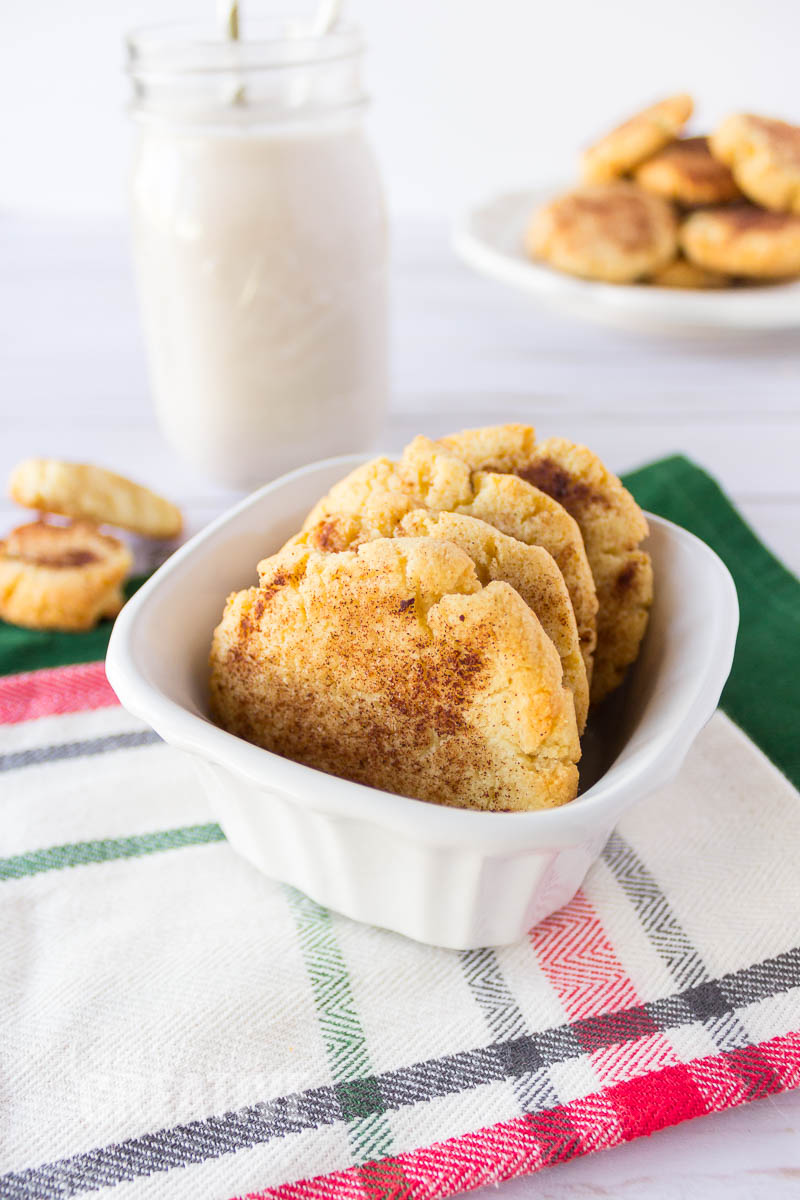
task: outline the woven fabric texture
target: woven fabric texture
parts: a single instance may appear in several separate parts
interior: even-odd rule
[[[0,626],[0,846],[0,1059],[0,1196],[25,1198],[99,1194],[127,1197],[440,1197],[526,1172],[800,1084],[800,806],[797,753],[786,703],[795,711],[800,649],[800,586],[757,542],[710,479],[684,459],[670,459],[630,477],[640,502],[692,528],[724,556],[739,586],[744,625],[723,707],[699,737],[679,778],[626,815],[573,901],[510,948],[461,952],[433,949],[334,915],[288,887],[266,879],[232,853],[196,783],[192,765],[119,707],[98,661],[104,635],[40,636]]]

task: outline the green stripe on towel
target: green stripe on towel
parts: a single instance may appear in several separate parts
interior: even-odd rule
[[[55,870],[143,856],[189,846],[201,845],[225,840],[223,832],[216,823],[208,823],[137,835],[74,843],[37,850],[11,857],[0,859],[0,881],[19,879]]]
[[[103,619],[95,629],[85,632],[65,632],[29,630],[0,621],[0,676],[43,669],[98,661],[104,659],[113,622]],[[124,591],[127,599],[145,582],[147,575],[133,577],[127,581]]]
[[[349,972],[337,938],[330,912],[299,891],[286,885],[284,891],[295,922],[299,942],[309,979],[318,1022],[338,1100],[347,1125],[351,1148],[356,1162],[363,1163],[392,1154],[393,1144],[391,1126],[377,1081],[372,1074],[366,1037],[355,1004]]]

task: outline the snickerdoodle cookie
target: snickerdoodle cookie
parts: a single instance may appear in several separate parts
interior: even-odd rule
[[[20,505],[37,510],[114,526],[148,537],[163,539],[177,537],[182,527],[181,513],[172,503],[143,486],[113,472],[91,465],[40,458],[32,458],[20,463],[13,471],[8,484],[9,495]]]
[[[663,148],[677,137],[693,112],[693,100],[688,94],[677,94],[644,109],[604,136],[583,153],[581,162],[583,178],[588,182],[601,183],[623,176]]]
[[[634,180],[646,190],[686,207],[730,202],[741,195],[729,168],[711,153],[707,137],[692,137],[675,141],[641,164],[634,172]]]
[[[558,652],[562,664],[564,684],[572,691],[579,733],[585,728],[588,710],[589,694],[586,670],[581,651],[576,620],[564,579],[552,556],[540,546],[528,545],[502,533],[484,521],[458,513],[434,513],[417,509],[407,513],[391,530],[388,520],[378,530],[356,514],[332,516],[293,539],[288,545],[301,545],[322,552],[341,551],[381,536],[408,537],[429,537],[449,542],[468,554],[474,563],[479,580],[484,586],[494,580],[508,583],[531,608]],[[272,570],[267,559],[266,571]]]
[[[737,114],[727,118],[712,136],[710,141],[711,151],[721,162],[729,166],[738,185],[748,198],[770,210],[800,213],[800,127],[780,120],[747,114]]]
[[[545,492],[512,475],[473,470],[461,457],[421,435],[410,443],[397,464],[386,458],[375,459],[354,471],[338,484],[313,508],[303,529],[322,524],[334,514],[357,514],[389,536],[403,516],[419,507],[434,512],[454,512],[480,519],[505,534],[527,544],[541,546],[551,554],[563,576],[574,610],[586,672],[590,679],[596,634],[597,600],[593,578],[578,525],[565,509]]]
[[[669,288],[694,290],[717,289],[730,287],[734,282],[731,276],[715,271],[707,270],[690,261],[681,254],[670,263],[649,277],[647,282],[655,286]]]
[[[0,544],[0,619],[29,628],[76,631],[92,628],[101,618],[116,616],[123,604],[121,586],[132,565],[132,557],[128,549],[115,538],[99,533],[93,524],[81,522],[64,526],[39,521],[16,528]]]
[[[790,277],[800,273],[800,214],[767,211],[748,205],[735,205],[729,207],[699,211],[688,217],[680,228],[680,240],[683,251],[689,260],[703,269],[754,278],[777,278]]]
[[[597,703],[622,682],[627,668],[636,658],[646,627],[653,594],[652,566],[649,555],[639,548],[648,531],[647,520],[629,492],[592,451],[559,437],[536,442],[534,430],[528,426],[515,424],[464,431],[441,440],[441,446],[462,457],[472,469],[511,473],[551,496],[577,521],[595,582],[598,604],[597,639],[591,683],[591,702]]]
[[[213,639],[211,655],[211,702],[214,719],[227,730],[258,745],[312,767],[369,786],[441,804],[492,811],[519,811],[562,805],[576,796],[580,753],[572,693],[563,686],[560,656],[529,607],[507,583],[491,582],[483,588],[470,557],[452,543],[428,537],[371,540],[352,551],[324,553],[295,545],[262,565],[261,586],[231,595]]]
[[[674,258],[677,247],[677,222],[673,208],[668,202],[628,181],[617,181],[609,183],[589,184],[561,195],[535,213],[526,231],[525,244],[528,254],[570,274],[585,278],[615,283],[631,283],[658,270]]]

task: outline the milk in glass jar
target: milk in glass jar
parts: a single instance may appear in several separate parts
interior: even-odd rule
[[[386,218],[378,169],[363,129],[365,99],[360,76],[363,43],[355,29],[339,27],[321,35],[280,24],[260,25],[239,41],[176,26],[140,32],[128,38],[128,67],[134,88],[133,113],[138,129],[132,187],[134,257],[152,386],[159,422],[171,446],[216,481],[235,487],[255,487],[278,473],[319,458],[371,447],[381,423],[387,394]]]

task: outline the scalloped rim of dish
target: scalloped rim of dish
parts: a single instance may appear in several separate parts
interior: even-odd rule
[[[715,595],[708,598],[708,609],[716,618],[709,631],[707,653],[686,690],[680,722],[667,724],[623,763],[615,762],[593,786],[567,805],[558,808],[517,813],[495,813],[439,806],[328,775],[246,742],[170,698],[147,675],[139,662],[148,619],[164,591],[179,590],[182,577],[197,558],[222,553],[231,530],[276,491],[288,490],[309,475],[331,471],[331,483],[368,458],[359,454],[316,462],[273,481],[226,512],[174,553],[127,603],[114,624],[105,665],[109,681],[126,709],[156,730],[165,741],[223,767],[240,778],[270,790],[280,790],[305,807],[375,824],[433,845],[477,845],[488,849],[536,846],[561,846],[607,826],[642,793],[644,780],[660,769],[663,783],[678,769],[694,738],[715,709],[731,665],[738,626],[738,601],[732,577],[716,554],[697,537],[662,518],[648,515],[648,519],[707,559]]]

